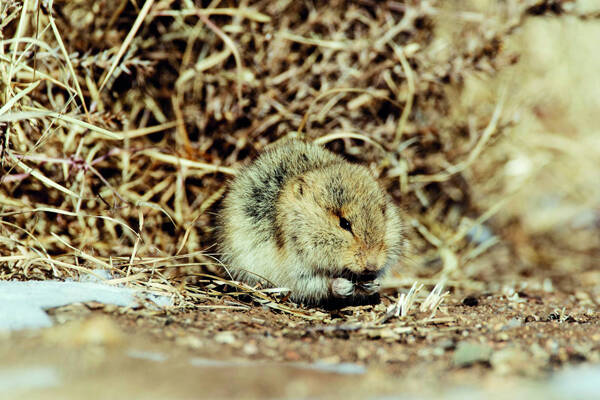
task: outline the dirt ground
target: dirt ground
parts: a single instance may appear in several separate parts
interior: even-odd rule
[[[583,293],[575,296],[558,292],[524,291],[502,295],[486,293],[450,298],[432,320],[419,314],[380,322],[391,300],[384,298],[379,305],[351,307],[336,311],[312,311],[320,320],[313,321],[257,306],[247,309],[235,309],[233,298],[224,298],[217,304],[204,304],[203,309],[174,314],[162,311],[149,315],[146,311],[121,309],[94,303],[67,306],[50,311],[58,325],[41,331],[13,333],[0,340],[0,382],[6,379],[6,371],[37,369],[42,376],[50,375],[50,382],[35,388],[35,374],[29,371],[29,385],[8,384],[9,398],[147,398],[382,398],[393,395],[402,398],[430,398],[440,394],[460,398],[465,389],[475,398],[503,398],[512,393],[544,399],[562,395],[548,383],[557,371],[582,364],[591,364],[600,362],[600,322],[597,305]]]

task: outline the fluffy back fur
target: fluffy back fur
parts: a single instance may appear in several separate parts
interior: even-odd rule
[[[236,278],[252,284],[259,283],[271,286],[286,287],[292,290],[292,300],[309,303],[320,303],[336,295],[331,285],[334,279],[343,278],[355,283],[376,280],[391,266],[398,262],[403,245],[402,222],[398,209],[365,167],[353,164],[319,146],[296,140],[288,140],[265,151],[253,163],[241,170],[231,184],[220,213],[219,242],[222,259]],[[358,288],[350,292],[353,297],[365,295]]]

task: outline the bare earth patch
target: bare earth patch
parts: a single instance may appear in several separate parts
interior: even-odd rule
[[[366,320],[375,320],[385,313],[385,305],[354,307],[331,313],[323,312],[321,321],[311,321],[259,307],[244,311],[227,310],[227,298],[210,309],[173,313],[158,312],[154,315],[95,304],[66,306],[52,311],[53,318],[63,324],[39,332],[10,334],[10,340],[0,341],[0,370],[39,367],[56,369],[56,386],[15,390],[11,392],[24,398],[75,398],[86,393],[104,398],[113,394],[118,398],[190,398],[201,394],[213,398],[269,398],[317,396],[354,398],[412,394],[427,397],[443,392],[449,394],[462,385],[486,392],[493,389],[502,393],[523,387],[522,378],[541,384],[562,367],[600,362],[600,321],[594,305],[566,294],[524,291],[509,296],[486,294],[450,300],[431,322],[413,316],[392,320],[369,329]]]

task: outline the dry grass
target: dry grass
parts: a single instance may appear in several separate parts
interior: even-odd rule
[[[255,301],[283,311],[311,315],[283,301],[276,301],[272,292],[229,281],[212,250],[213,216],[229,175],[268,144],[294,131],[370,166],[407,213],[412,251],[402,271],[405,278],[388,284],[393,288],[406,285],[418,275],[433,283],[443,276],[450,286],[484,284],[513,263],[511,259],[480,260],[492,248],[508,248],[512,235],[498,236],[512,221],[489,222],[505,205],[510,191],[503,190],[498,172],[508,159],[486,157],[491,146],[502,150],[500,137],[513,123],[511,96],[502,91],[484,102],[468,104],[462,98],[471,81],[486,81],[517,62],[516,52],[503,50],[503,43],[524,21],[534,2],[513,1],[456,10],[432,7],[428,2],[320,2],[312,3],[281,1],[204,2],[202,8],[191,1],[99,2],[84,0],[47,2],[6,0],[0,6],[0,110],[2,183],[0,189],[0,279],[44,279],[73,277],[99,268],[111,270],[112,283],[137,285],[172,294],[178,307],[200,307],[227,293],[233,307],[246,307],[248,294]],[[474,239],[472,228],[490,222],[493,235]],[[481,184],[496,186],[494,201],[480,201]]]

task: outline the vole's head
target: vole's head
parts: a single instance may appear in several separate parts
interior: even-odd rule
[[[285,185],[279,199],[277,233],[278,245],[284,246],[306,261],[321,273],[328,274],[335,277],[340,276],[359,281],[370,281],[381,275],[388,266],[397,260],[403,243],[402,224],[397,209],[383,190],[365,167],[346,163],[334,163],[324,168],[314,170],[292,179]]]

